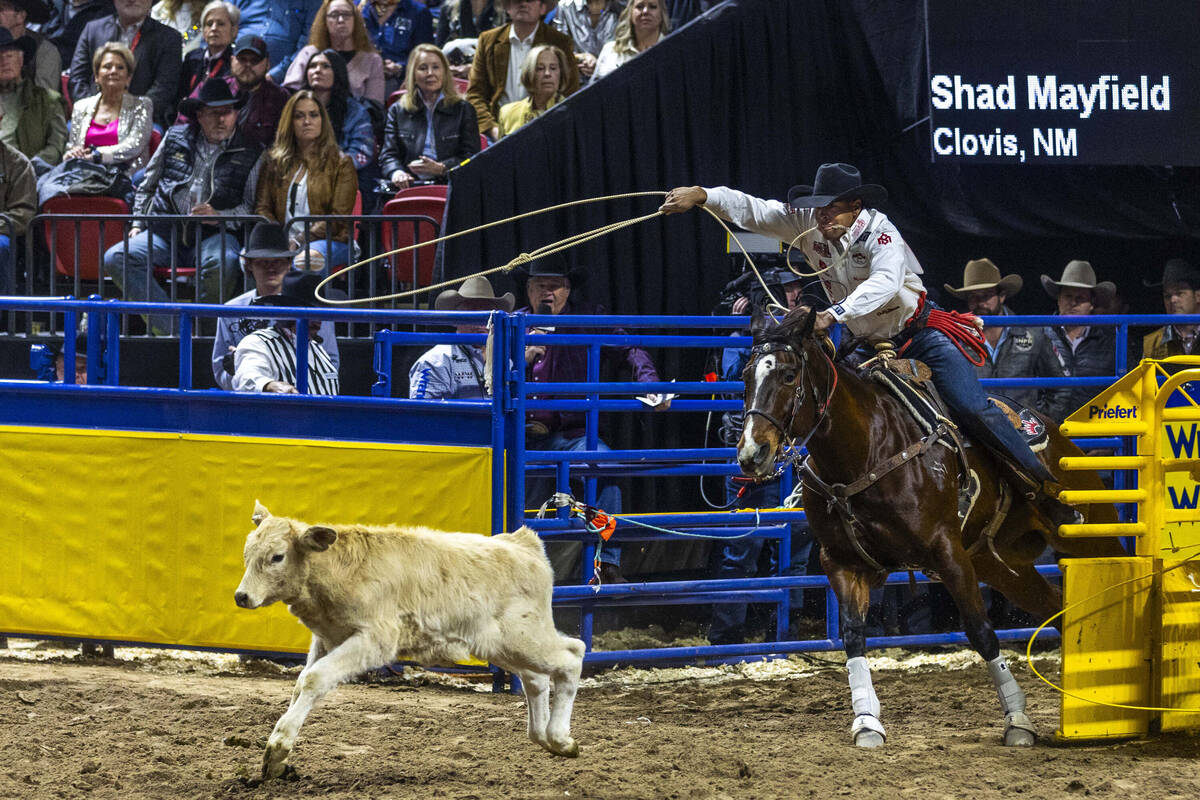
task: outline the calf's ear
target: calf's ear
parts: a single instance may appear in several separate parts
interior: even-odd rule
[[[311,526],[298,537],[297,541],[300,546],[312,551],[325,551],[337,540],[337,533],[333,529],[323,526]]]
[[[261,524],[263,520],[270,516],[270,513],[266,507],[261,504],[256,498],[254,511],[252,515],[252,521],[256,526]]]

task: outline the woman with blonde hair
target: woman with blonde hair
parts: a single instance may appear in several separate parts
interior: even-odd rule
[[[502,106],[499,111],[499,121],[500,135],[504,136],[528,123],[565,98],[563,94],[567,78],[567,55],[559,48],[552,45],[539,45],[531,49],[522,64],[520,75],[521,83],[529,94],[525,98]]]
[[[422,44],[415,47],[409,58],[405,83],[406,93],[388,109],[383,147],[380,154],[380,164],[383,176],[399,189],[406,187],[416,180],[430,180],[445,184],[448,171],[479,152],[481,146],[474,107],[458,92],[447,58],[439,48],[431,44]]]
[[[670,31],[670,21],[662,6],[662,0],[630,0],[618,21],[613,40],[604,45],[598,58],[593,80],[597,80],[608,74],[637,55],[660,41]]]
[[[118,42],[108,42],[97,49],[92,60],[92,67],[100,90],[99,94],[80,99],[73,106],[69,142],[62,159],[87,158],[106,164],[123,164],[127,173],[131,175],[146,165],[149,157],[148,147],[152,129],[152,103],[150,99],[129,94],[128,89],[136,64],[135,56],[129,48]]]
[[[346,62],[350,91],[354,97],[374,101],[382,108],[385,98],[384,64],[382,58],[371,41],[361,15],[349,0],[325,0],[318,11],[311,26],[308,44],[298,52],[287,70],[282,86],[293,91],[305,86],[307,67],[311,58],[317,54],[330,49],[338,52]]]
[[[313,216],[350,216],[353,212],[358,186],[353,160],[339,149],[328,114],[311,90],[300,90],[290,98],[283,111],[273,146],[264,154],[257,189],[256,213],[289,228],[289,235],[295,247],[302,250],[295,262],[299,268],[328,274],[329,266],[347,264],[350,251],[349,226],[346,221],[318,222],[289,226],[293,218]]]

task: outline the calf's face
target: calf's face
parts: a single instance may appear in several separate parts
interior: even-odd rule
[[[258,526],[247,537],[243,555],[245,570],[243,577],[235,593],[235,602],[240,607],[252,609],[268,605],[278,601],[290,602],[301,594],[307,574],[305,560],[310,553],[325,550],[336,541],[337,535],[332,529],[320,526],[301,526],[286,518],[272,516],[261,504],[257,504],[252,520]]]

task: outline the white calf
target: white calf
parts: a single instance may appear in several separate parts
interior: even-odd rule
[[[462,533],[445,533],[423,528],[310,525],[284,517],[275,517],[257,501],[252,520],[258,527],[248,536],[244,550],[245,573],[234,598],[242,608],[256,608],[280,601],[313,633],[307,662],[297,681],[288,709],[270,735],[263,762],[263,779],[282,776],[298,732],[315,703],[340,683],[397,659],[427,664],[449,664],[475,655],[519,676],[525,687],[529,737],[555,755],[575,757],[579,748],[570,735],[570,718],[581,672],[584,644],[555,630],[551,613],[552,573],[540,540],[530,528],[491,537]]]

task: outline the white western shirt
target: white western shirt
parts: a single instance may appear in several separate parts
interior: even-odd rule
[[[297,386],[295,342],[293,335],[284,335],[276,326],[254,331],[241,340],[235,351],[235,373],[232,380],[233,390],[237,392],[263,392],[265,386],[272,381],[280,381]],[[340,389],[337,369],[322,346],[310,338],[308,354],[308,392],[312,395],[336,395]]]
[[[863,209],[846,234],[832,242],[815,230],[796,243],[814,271],[834,265],[819,277],[831,303],[830,312],[856,335],[879,340],[897,335],[915,311],[924,288],[920,275],[923,271],[914,254],[885,215],[873,209]],[[781,201],[760,199],[726,187],[707,188],[708,199],[705,205],[723,218],[747,230],[774,237],[786,243],[817,224],[815,209],[795,210]]]
[[[533,41],[539,26],[544,23],[539,22],[532,32],[524,40],[518,37],[511,25],[509,34],[510,52],[504,93],[499,100],[499,105],[523,99],[528,94],[520,79],[522,66],[526,57],[533,47]]]

